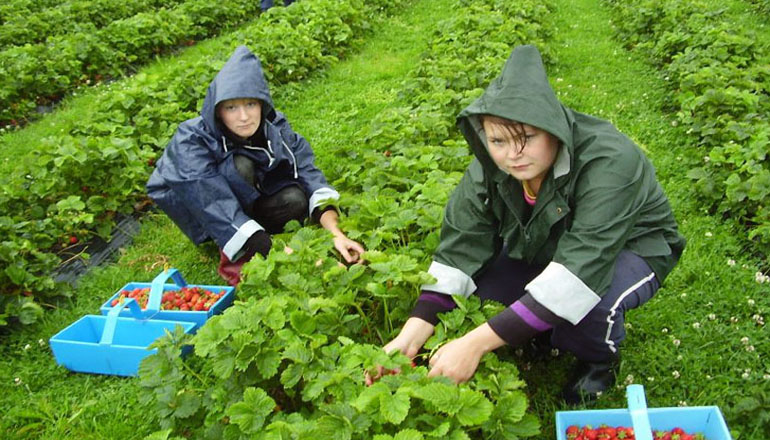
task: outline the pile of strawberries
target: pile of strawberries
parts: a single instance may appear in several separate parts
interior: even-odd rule
[[[580,427],[576,425],[572,425],[566,428],[567,440],[635,440],[634,428],[621,426],[613,427],[606,425],[601,425],[597,428],[594,428],[590,425]],[[663,430],[653,430],[653,440],[706,440],[702,434],[689,434],[682,429],[677,427],[669,431]]]
[[[161,304],[161,310],[200,311],[208,311],[225,293],[224,289],[218,293],[198,287],[183,287],[179,290],[170,290],[163,293]],[[150,287],[144,288],[136,288],[132,290],[122,290],[117,298],[112,300],[111,306],[115,306],[122,303],[125,299],[130,298],[135,299],[142,309],[146,308],[149,297]]]

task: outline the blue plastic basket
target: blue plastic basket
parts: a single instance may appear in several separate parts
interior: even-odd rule
[[[100,307],[100,311],[104,316],[114,308],[111,304],[113,300],[119,297],[121,290],[132,290],[136,288],[151,288],[145,315],[158,320],[181,321],[194,323],[193,333],[212,316],[220,313],[232,304],[235,296],[235,288],[230,286],[204,285],[188,285],[178,270],[172,268],[161,272],[151,283],[131,282],[121,288]],[[224,295],[215,302],[208,311],[194,311],[160,310],[162,297],[166,291],[177,290],[184,286],[191,287],[196,287],[216,292],[225,291]],[[130,311],[123,309],[119,316],[130,316]],[[165,284],[170,278],[176,284]]]
[[[620,426],[633,426],[636,440],[652,440],[651,430],[670,430],[678,426],[689,433],[701,433],[709,440],[728,440],[732,439],[722,414],[717,406],[655,408],[647,409],[643,385],[634,384],[627,387],[628,409],[565,411],[557,411],[556,416],[556,440],[567,440],[566,431],[568,426],[572,425],[597,427],[603,424],[615,427]]]
[[[77,372],[124,376],[136,376],[141,360],[157,351],[148,349],[149,345],[168,331],[172,332],[177,325],[181,325],[186,333],[191,333],[196,324],[188,322],[168,321],[146,318],[134,299],[129,299],[119,307],[115,307],[107,316],[97,315],[86,315],[50,338],[49,342],[58,364]],[[120,312],[128,306],[133,317],[119,317]]]

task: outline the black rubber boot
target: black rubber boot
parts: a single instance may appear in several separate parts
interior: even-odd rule
[[[572,375],[563,389],[562,396],[566,403],[573,405],[594,401],[600,393],[605,391],[615,384],[620,364],[620,356],[616,357],[605,362],[587,362],[578,360],[573,370]]]

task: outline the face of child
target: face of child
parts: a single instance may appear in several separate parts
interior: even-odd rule
[[[243,139],[247,139],[254,135],[259,127],[261,122],[261,104],[259,100],[251,98],[241,98],[237,99],[226,100],[217,105],[217,113],[220,119],[231,132]]]
[[[539,188],[540,184],[555,161],[558,150],[558,139],[549,133],[538,128],[522,123],[523,132],[521,136],[517,136],[515,132],[508,127],[485,118],[483,124],[486,134],[488,151],[495,164],[503,171],[520,181],[527,181],[531,186]]]

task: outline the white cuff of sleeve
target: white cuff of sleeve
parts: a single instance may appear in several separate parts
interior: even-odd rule
[[[239,227],[236,232],[225,245],[222,251],[232,263],[242,256],[242,249],[247,240],[256,232],[264,229],[260,224],[253,220],[248,220]]]
[[[340,197],[339,193],[335,190],[326,186],[315,191],[311,196],[309,200],[309,211],[308,216],[310,217],[315,209],[329,199],[338,200]]]
[[[422,290],[428,290],[439,293],[451,295],[458,295],[467,297],[473,293],[477,287],[472,278],[460,270],[456,268],[433,261],[428,271],[430,275],[434,276],[438,281],[434,284],[420,286]]]
[[[543,271],[527,285],[526,289],[536,301],[556,315],[576,325],[602,300],[596,293],[583,283],[583,281],[572,273],[562,264],[551,262]]]

